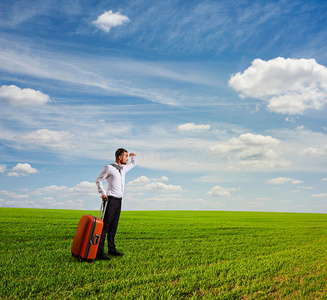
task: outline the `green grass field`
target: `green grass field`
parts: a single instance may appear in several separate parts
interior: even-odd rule
[[[118,249],[125,252],[125,256],[120,258],[115,257],[108,261],[97,260],[93,263],[80,263],[71,255],[70,251],[77,225],[81,216],[89,213],[97,216],[97,212],[55,210],[0,208],[1,228],[1,288],[0,299],[189,299],[327,299],[327,262],[326,258],[327,234],[327,215],[315,214],[184,211],[174,211],[122,212],[116,240]]]

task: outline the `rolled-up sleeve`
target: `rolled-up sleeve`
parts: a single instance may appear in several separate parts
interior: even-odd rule
[[[132,169],[132,168],[136,166],[137,162],[137,158],[136,156],[132,156],[131,161],[132,162],[124,166],[124,169],[125,173]]]
[[[102,196],[106,195],[106,191],[104,187],[103,186],[102,182],[108,177],[109,173],[109,167],[107,166],[105,166],[103,170],[100,174],[96,181],[96,186],[97,184],[98,191],[101,195]]]

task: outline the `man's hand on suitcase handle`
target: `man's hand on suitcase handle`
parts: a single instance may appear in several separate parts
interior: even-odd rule
[[[108,196],[107,195],[103,195],[102,198],[103,201],[107,201],[108,200]]]

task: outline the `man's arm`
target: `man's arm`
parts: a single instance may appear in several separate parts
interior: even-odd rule
[[[96,184],[98,188],[98,191],[101,195],[103,199],[107,197],[106,194],[106,192],[104,188],[102,183],[107,177],[109,173],[109,167],[107,166],[105,166],[103,170],[100,174],[96,181]]]
[[[137,161],[136,154],[134,153],[130,153],[129,155],[131,158],[131,163],[127,164],[124,168],[125,172],[127,172],[134,167],[135,167],[136,163],[137,165]]]

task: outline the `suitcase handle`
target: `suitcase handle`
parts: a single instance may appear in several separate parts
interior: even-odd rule
[[[98,218],[100,219],[102,208],[103,208],[103,212],[102,217],[101,219],[104,220],[104,216],[106,211],[108,200],[109,202],[108,196],[106,201],[102,201],[100,209]],[[105,205],[102,204],[105,202]]]
[[[96,234],[93,238],[92,244],[95,245],[97,245],[99,242],[100,235],[98,234]]]

